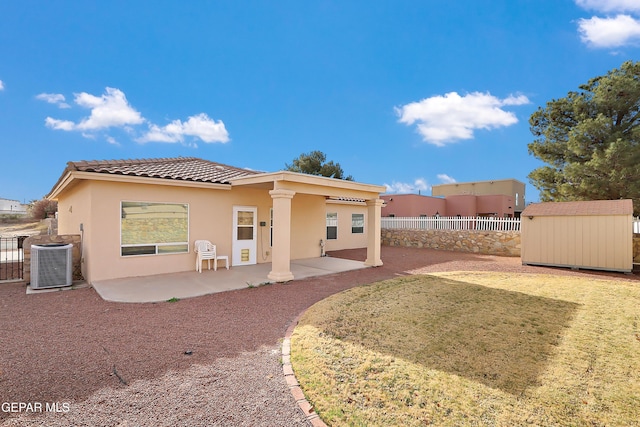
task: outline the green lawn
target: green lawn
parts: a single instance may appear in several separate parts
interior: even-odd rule
[[[640,287],[637,283],[562,276],[462,272],[404,277],[360,287],[335,295],[313,306],[302,318],[292,337],[292,364],[305,395],[328,425],[379,426],[400,425],[640,425]]]

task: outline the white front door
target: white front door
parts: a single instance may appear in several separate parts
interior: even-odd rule
[[[243,206],[233,206],[233,237],[232,260],[232,265],[236,266],[256,264],[257,256],[257,207]]]

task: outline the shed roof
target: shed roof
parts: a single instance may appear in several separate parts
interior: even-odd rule
[[[633,204],[631,199],[623,199],[621,200],[605,200],[583,201],[557,202],[553,202],[533,203],[527,206],[521,215],[524,216],[570,216],[593,215],[633,215]]]

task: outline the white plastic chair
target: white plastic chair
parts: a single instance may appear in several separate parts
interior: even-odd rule
[[[229,261],[228,256],[224,255],[217,255],[216,246],[207,240],[196,240],[194,245],[197,258],[196,263],[196,271],[202,273],[202,262],[207,259],[209,271],[211,267],[211,260],[215,261],[214,262],[214,271],[217,271],[217,266],[218,260],[225,260],[227,271],[229,268]]]

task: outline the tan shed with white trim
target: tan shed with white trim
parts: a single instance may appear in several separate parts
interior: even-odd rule
[[[523,265],[541,265],[628,272],[633,270],[633,208],[632,199],[625,200],[610,200],[538,203],[527,206],[521,215],[521,239],[522,243],[521,258]]]

